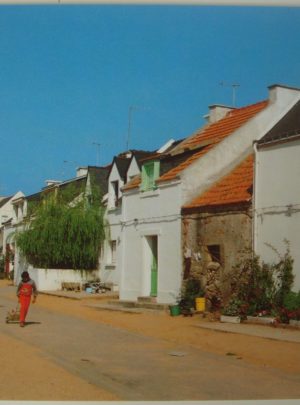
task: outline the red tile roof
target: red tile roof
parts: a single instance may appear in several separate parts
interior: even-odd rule
[[[252,195],[251,191],[253,183],[253,155],[251,154],[238,166],[229,174],[216,183],[209,189],[196,198],[190,203],[182,208],[187,209],[216,206],[232,204],[243,203],[251,201]]]
[[[180,147],[185,148],[195,147],[198,143],[200,145],[210,141],[204,148],[197,152],[189,159],[163,175],[158,180],[158,182],[171,180],[177,177],[179,173],[199,158],[205,154],[217,144],[244,124],[255,115],[265,108],[269,104],[267,100],[255,104],[240,108],[238,108],[228,112],[225,117],[205,127],[193,136],[182,142]]]
[[[141,180],[141,175],[137,175],[125,185],[123,186],[122,190],[125,191],[137,188],[140,184]]]
[[[192,136],[189,137],[177,146],[181,149],[179,150],[192,149],[203,146],[201,149],[196,149],[194,154],[183,162],[161,176],[157,181],[158,183],[175,179],[179,176],[180,173],[198,159],[204,155],[216,145],[236,130],[261,111],[268,105],[268,99],[260,102],[244,107],[231,110],[221,119],[202,128]],[[129,183],[124,186],[123,190],[129,190],[139,186],[141,178],[138,176]]]

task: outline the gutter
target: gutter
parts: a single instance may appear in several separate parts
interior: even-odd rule
[[[279,144],[283,144],[289,142],[295,141],[299,139],[300,139],[300,135],[299,130],[295,130],[282,134],[279,138],[277,137],[266,141],[260,142],[262,141],[254,141],[257,145],[257,149],[266,148],[266,147],[275,145]]]

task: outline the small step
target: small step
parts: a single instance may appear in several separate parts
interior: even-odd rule
[[[136,303],[135,301],[119,300],[109,300],[107,303],[110,305],[112,305],[127,308],[134,308]]]
[[[137,298],[137,301],[140,303],[157,303],[157,297],[147,296],[141,296]]]
[[[131,301],[121,300],[118,300],[114,301],[108,301],[108,305],[109,304],[116,306],[119,306],[125,308],[134,308],[147,309],[162,310],[166,310],[169,308],[169,304],[160,304],[156,302],[149,302]]]

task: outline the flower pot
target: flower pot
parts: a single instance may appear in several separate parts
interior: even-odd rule
[[[204,312],[205,310],[205,306],[206,302],[205,297],[199,297],[195,298],[195,303],[196,311],[199,312]]]
[[[170,311],[170,315],[172,316],[176,316],[180,315],[181,311],[180,306],[177,304],[173,304],[175,305],[170,305],[169,307]]]
[[[293,326],[293,327],[300,328],[300,320],[296,320],[290,319],[289,324]]]
[[[276,320],[276,318],[275,317],[271,317],[253,316],[247,316],[247,321],[254,323],[261,324],[275,324]]]
[[[239,316],[235,316],[221,315],[221,319],[220,317],[221,322],[234,323],[240,323],[240,321],[241,321]]]

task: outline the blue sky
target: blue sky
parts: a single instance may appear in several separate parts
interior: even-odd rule
[[[4,6],[0,8],[0,129],[1,149],[0,172],[0,195],[9,195],[21,190],[27,195],[39,191],[45,184],[46,179],[64,180],[74,177],[76,166],[108,164],[116,154],[126,149],[128,132],[128,112],[131,105],[137,106],[132,115],[129,147],[134,149],[155,150],[170,139],[182,139],[204,124],[203,117],[211,104],[232,104],[232,83],[239,83],[236,93],[236,106],[243,106],[268,98],[267,86],[277,83],[300,87],[300,7],[185,6],[99,5],[62,5]]]

